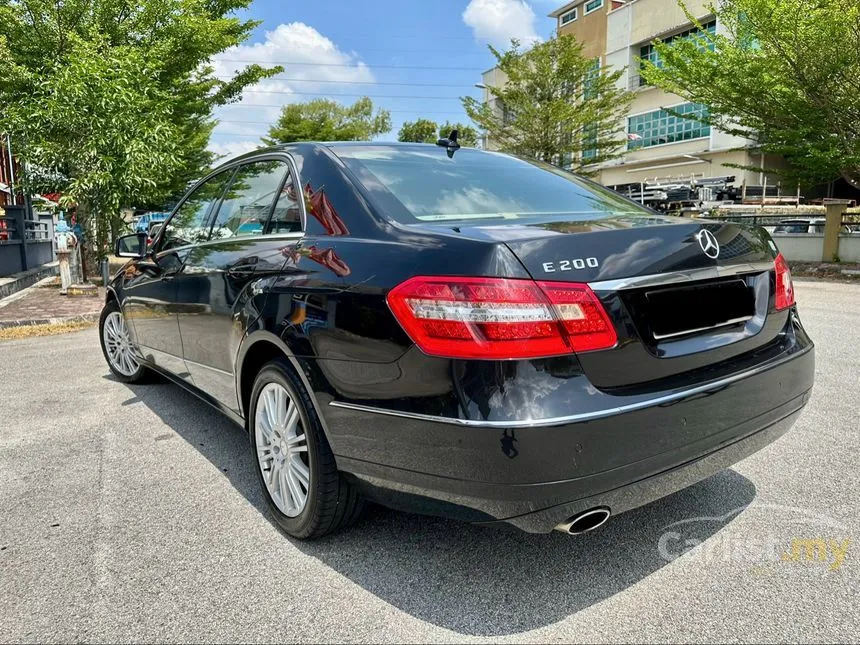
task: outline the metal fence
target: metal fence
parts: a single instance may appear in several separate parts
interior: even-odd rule
[[[32,220],[27,217],[28,209],[20,205],[15,206],[5,206],[5,215],[0,216],[0,277],[24,271],[52,262],[54,258],[53,224],[50,218]]]

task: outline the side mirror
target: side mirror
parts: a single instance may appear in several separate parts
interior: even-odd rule
[[[142,258],[146,255],[147,247],[147,234],[142,232],[122,236],[117,239],[115,247],[115,256],[120,257],[133,258],[138,259]]]

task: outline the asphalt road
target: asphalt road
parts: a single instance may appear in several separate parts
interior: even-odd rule
[[[602,530],[575,538],[562,535],[533,536],[376,509],[352,531],[309,544],[288,539],[273,526],[258,490],[245,437],[239,429],[172,384],[126,386],[109,379],[94,330],[0,344],[0,641],[468,641],[858,641],[860,630],[860,286],[805,282],[797,284],[802,318],[817,344],[817,383],[811,403],[791,433],[728,471],[647,507],[614,517]],[[825,560],[806,561],[805,547],[793,539],[823,539]]]

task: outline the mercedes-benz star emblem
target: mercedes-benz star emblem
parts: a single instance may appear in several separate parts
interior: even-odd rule
[[[719,256],[720,250],[719,244],[713,233],[706,229],[702,229],[696,234],[696,238],[703,252],[710,258],[715,259]]]

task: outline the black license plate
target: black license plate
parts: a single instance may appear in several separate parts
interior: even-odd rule
[[[655,340],[662,340],[702,332],[721,327],[742,323],[752,318],[755,312],[755,300],[753,290],[741,279],[655,290],[645,292],[648,324]]]

